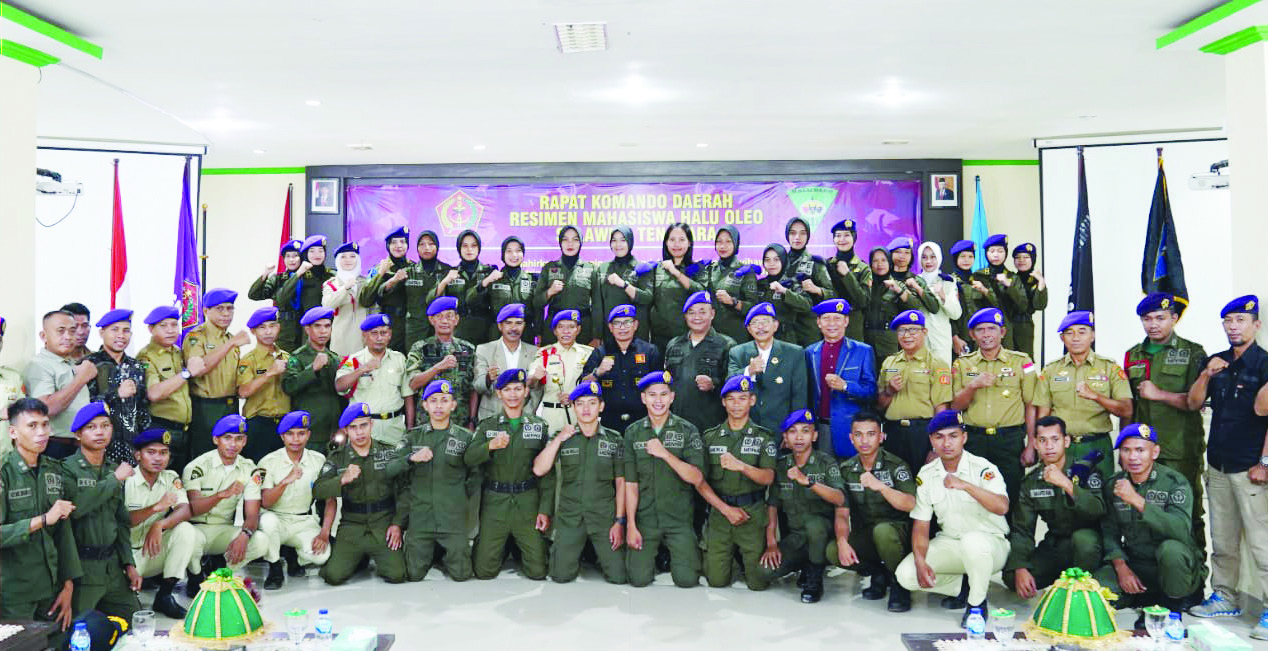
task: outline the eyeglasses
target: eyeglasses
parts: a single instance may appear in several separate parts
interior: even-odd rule
[[[915,327],[901,327],[897,329],[897,335],[901,337],[913,337],[919,334],[923,331],[923,328]]]
[[[634,319],[624,318],[626,319],[618,319],[610,322],[610,326],[617,328],[626,328],[633,327],[635,323]]]

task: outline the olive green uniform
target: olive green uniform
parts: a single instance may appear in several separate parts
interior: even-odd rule
[[[130,621],[133,613],[141,608],[137,594],[131,590],[125,567],[135,566],[130,541],[130,515],[124,503],[123,484],[113,475],[118,465],[105,458],[100,466],[93,466],[83,455],[82,451],[77,451],[62,463],[63,484],[67,498],[77,506],[70,516],[83,574],[73,594],[74,612],[79,613],[95,610]]]
[[[646,444],[649,439],[658,438],[670,454],[699,469],[704,469],[703,442],[699,431],[688,421],[671,413],[658,433],[647,416],[626,428],[624,444],[625,480],[637,486],[638,502],[635,517],[630,518],[630,524],[637,527],[643,538],[642,550],[630,549],[626,555],[630,584],[635,587],[650,585],[654,577],[656,551],[663,542],[671,556],[671,572],[674,583],[680,587],[694,587],[699,583],[700,559],[697,536],[693,524],[695,489],[681,479],[667,463],[646,453]]]
[[[302,274],[294,273],[281,284],[275,296],[278,305],[293,309],[300,317],[310,309],[321,306],[323,292],[322,285],[333,277],[333,272],[323,264],[315,266]],[[301,329],[298,343],[302,344],[307,340]],[[298,295],[298,308],[295,302]]]
[[[726,422],[706,430],[702,436],[706,452],[704,469],[705,480],[721,500],[729,506],[743,509],[750,518],[739,525],[734,525],[719,511],[710,508],[705,527],[704,575],[710,587],[727,587],[731,584],[734,553],[739,550],[747,586],[753,590],[765,590],[769,585],[769,576],[762,570],[760,559],[765,549],[765,532],[768,522],[768,511],[766,503],[766,486],[753,481],[739,471],[724,469],[721,464],[722,453],[729,453],[744,463],[762,470],[775,470],[777,458],[777,447],[770,431],[749,420],[741,430],[731,430]]]
[[[509,304],[519,303],[525,305],[525,326],[522,336],[522,341],[531,343],[537,336],[540,329],[540,311],[534,303],[534,291],[538,275],[520,269],[512,279],[507,273],[510,268],[503,268],[504,277],[489,285],[490,312],[496,317],[502,308]],[[501,335],[496,322],[490,322],[487,333],[481,341],[492,341],[498,339]]]
[[[898,282],[907,291],[896,293],[884,283],[884,279],[878,280],[874,278],[871,290],[871,297],[864,314],[860,315],[865,321],[864,341],[872,346],[878,366],[888,357],[900,351],[896,332],[889,329],[890,322],[901,312],[911,309],[934,313],[941,309],[940,302],[921,277],[908,272],[892,272],[888,277]],[[907,286],[905,280],[912,277],[924,291],[923,297],[916,291]]]
[[[710,293],[715,311],[713,326],[716,331],[730,337],[738,343],[749,341],[751,337],[744,325],[744,319],[752,305],[744,298],[753,294],[755,290],[755,274],[747,274],[737,278],[735,274],[744,264],[734,255],[729,262],[724,264],[720,261],[710,265],[705,269],[707,287]],[[726,291],[733,300],[733,305],[726,305],[717,298],[717,291]]]
[[[690,295],[703,290],[708,277],[697,263],[689,265],[678,265],[677,269],[689,279],[688,287],[684,288],[678,279],[660,265],[638,278],[638,288],[643,291],[636,295],[636,301],[642,301],[638,304],[647,309],[650,323],[650,340],[659,350],[665,351],[671,339],[687,332],[683,311],[683,306]],[[694,275],[688,273],[694,265]]]
[[[600,318],[591,319],[592,332],[582,334],[578,340],[588,344],[592,340],[603,342],[614,341],[606,325],[606,318],[609,312],[618,305],[629,304],[635,305],[638,324],[635,336],[646,341],[651,341],[651,321],[648,317],[648,309],[652,300],[651,291],[640,283],[634,268],[640,263],[631,255],[624,259],[614,260],[598,263],[596,267],[591,299],[591,311]],[[624,288],[609,283],[607,279],[610,274],[615,274],[621,277],[623,281],[634,288],[635,296],[631,299]]]
[[[827,271],[833,291],[837,297],[846,299],[855,315],[846,326],[845,337],[863,342],[865,335],[865,315],[870,304],[872,271],[866,262],[854,254],[847,263],[850,272],[842,276],[837,268],[838,262],[844,260],[844,254],[839,253],[825,261]]]
[[[281,440],[276,431],[281,418],[291,411],[291,400],[282,387],[283,374],[269,379],[250,396],[245,399],[242,406],[242,416],[248,420],[248,440],[241,453],[257,462],[267,454],[282,447]],[[236,380],[238,389],[266,374],[276,360],[287,361],[291,355],[280,348],[269,351],[258,345],[249,352],[241,356],[237,369]]]
[[[1115,467],[1110,433],[1113,428],[1111,414],[1098,403],[1078,396],[1075,388],[1081,381],[1097,393],[1115,400],[1130,399],[1132,395],[1130,385],[1122,368],[1115,362],[1091,351],[1084,363],[1076,366],[1069,354],[1045,366],[1037,381],[1033,403],[1035,407],[1051,407],[1051,415],[1060,417],[1065,421],[1073,442],[1066,453],[1077,460],[1096,448],[1106,456],[1097,467],[1104,477],[1110,475]]]
[[[389,289],[386,282],[394,276],[398,268],[394,262],[392,270],[372,277],[362,292],[363,305],[371,305],[377,302],[385,312],[399,300],[404,312],[404,328],[399,328],[400,318],[393,322],[393,348],[406,353],[413,344],[433,334],[433,328],[425,315],[428,305],[426,298],[432,291],[438,281],[446,275],[452,267],[439,260],[433,260],[430,272],[422,261],[403,267],[408,271],[405,279]],[[397,330],[404,330],[404,339],[398,349],[395,344]]]
[[[787,516],[788,530],[781,533],[778,545],[781,556],[780,568],[768,572],[768,577],[782,576],[807,564],[821,566],[828,564],[827,550],[834,537],[834,514],[835,506],[816,495],[810,486],[804,486],[788,478],[788,472],[796,463],[794,454],[786,454],[777,463],[775,479],[768,496],[768,504]],[[838,466],[831,454],[814,449],[800,471],[816,483],[845,492],[845,485]]]
[[[905,461],[909,469],[923,467],[931,448],[926,428],[929,419],[933,417],[937,405],[949,404],[953,396],[950,368],[941,358],[934,356],[925,345],[910,356],[902,350],[886,358],[880,366],[877,376],[878,392],[886,392],[893,377],[902,377],[902,389],[895,394],[884,412],[886,439],[883,447]]]
[[[455,408],[451,415],[451,422],[464,427],[474,419],[470,406],[473,389],[476,358],[474,343],[455,337],[446,342],[433,335],[415,343],[408,352],[404,376],[404,381],[407,387],[411,378],[433,366],[449,355],[454,355],[457,362],[456,367],[440,372],[432,380],[447,379],[452,385],[452,394],[456,402]],[[421,403],[421,388],[417,393]]]
[[[470,472],[463,457],[473,436],[469,430],[452,424],[445,429],[434,429],[429,422],[405,432],[405,450],[392,461],[390,472],[405,473],[401,497],[405,528],[403,547],[408,581],[421,581],[432,567],[435,546],[439,543],[444,549],[445,570],[453,581],[463,581],[471,578],[473,572],[470,546],[466,530],[468,503],[467,484]],[[427,462],[415,462],[408,457],[424,448],[430,448],[433,457]]]
[[[393,259],[389,257],[391,263],[387,272],[379,273],[377,265],[370,269],[367,281],[358,295],[358,300],[367,309],[377,307],[377,311],[388,315],[393,325],[389,347],[404,354],[408,349],[406,342],[407,318],[405,285],[401,283],[389,289],[385,288],[386,283],[401,269],[410,270],[414,266],[407,258]],[[417,313],[425,315],[425,310]]]
[[[1017,273],[1012,284],[1022,292],[1009,289],[1017,302],[1017,312],[1010,318],[1009,323],[1016,349],[1034,357],[1035,329],[1033,315],[1045,309],[1048,304],[1048,289],[1046,285],[1041,290],[1038,286],[1038,280],[1029,273]]]
[[[343,401],[335,389],[335,380],[340,364],[339,356],[328,349],[319,352],[306,344],[295,351],[288,360],[287,368],[282,380],[282,389],[290,396],[292,409],[308,411],[311,415],[309,448],[324,452],[338,425],[338,420],[343,408]],[[327,363],[319,370],[314,372],[312,365],[318,354],[327,356]]]
[[[186,381],[173,393],[159,401],[150,403],[151,426],[161,427],[171,434],[171,456],[170,467],[181,468],[189,461],[188,450],[188,426],[192,418],[192,405],[189,385]],[[185,366],[184,352],[177,346],[162,346],[153,340],[138,353],[137,360],[145,366],[147,387],[153,387],[163,381],[180,375]]]
[[[987,296],[983,296],[969,285],[964,290],[975,296],[978,309],[993,307],[1000,309],[1006,319],[1006,330],[1002,344],[1005,349],[1017,350],[1016,335],[1019,317],[1027,307],[1026,295],[1016,273],[1002,266],[997,268],[989,266],[972,273],[971,279],[979,281],[990,290]],[[1001,273],[1012,282],[1007,287],[995,277]]]
[[[721,404],[720,389],[726,381],[730,351],[736,341],[712,328],[701,341],[693,345],[690,333],[675,337],[664,351],[665,369],[671,373],[675,398],[672,409],[677,414],[690,421],[701,431],[715,426],[726,418],[726,413]],[[701,391],[696,381],[698,375],[708,376],[714,385],[710,391]]]
[[[540,418],[526,414],[517,419],[510,419],[503,413],[480,422],[463,457],[468,466],[482,468],[484,481],[480,509],[480,530],[474,546],[473,561],[475,575],[481,579],[492,579],[500,572],[507,540],[512,537],[521,553],[521,573],[528,578],[536,580],[544,579],[547,572],[546,540],[543,533],[536,529],[537,514],[553,515],[555,499],[555,476],[550,472],[539,480],[532,472],[533,461],[545,445],[549,434],[546,422]],[[508,446],[499,450],[490,450],[489,444],[493,438],[504,433],[510,436]]]
[[[338,535],[332,548],[330,557],[322,568],[321,576],[329,585],[343,584],[352,576],[361,560],[367,556],[373,558],[377,574],[390,584],[406,581],[406,567],[403,551],[389,549],[386,541],[389,526],[404,524],[405,511],[395,498],[402,483],[398,477],[391,474],[393,470],[400,470],[399,465],[392,467],[392,462],[407,451],[404,445],[392,446],[372,440],[366,456],[359,455],[350,443],[331,451],[313,488],[313,498],[319,500],[343,497]],[[340,480],[347,467],[354,464],[360,466],[360,475],[349,484],[341,486]]]
[[[855,455],[838,465],[845,488],[846,504],[849,511],[850,527],[848,542],[859,558],[859,569],[874,573],[882,570],[892,576],[905,556],[910,552],[911,522],[909,513],[897,509],[878,491],[866,489],[861,482],[861,475],[868,471],[879,481],[892,489],[914,496],[916,492],[915,477],[907,463],[897,455],[882,449],[878,453],[870,471],[865,467],[861,456]],[[835,537],[827,549],[827,561],[839,565]]]
[[[1034,402],[1039,373],[1028,354],[1002,348],[995,360],[987,360],[978,349],[956,359],[953,365],[952,382],[952,396],[956,395],[981,374],[992,373],[996,378],[992,386],[977,389],[963,415],[967,435],[965,450],[982,457],[997,467],[1004,481],[1010,498],[1017,495],[1024,473],[1020,457],[1027,444],[1026,421],[1026,406]],[[1017,501],[1013,498],[1010,502],[1010,512],[1016,508]]]
[[[808,318],[812,323],[814,319],[811,301],[804,293],[793,289],[783,292],[777,292],[771,289],[770,284],[776,280],[769,278],[754,279],[752,283],[745,285],[747,293],[743,296],[743,301],[751,306],[764,302],[770,302],[775,309],[779,327],[775,334],[776,338],[803,347],[818,340],[817,336],[806,342],[801,342],[804,328],[799,324],[804,324]]]
[[[587,539],[591,543],[605,578],[611,584],[625,584],[627,576],[624,548],[612,550],[608,534],[616,519],[616,481],[624,476],[624,452],[622,434],[600,426],[594,436],[587,436],[579,430],[570,438],[561,444],[554,467],[560,478],[559,498],[554,527],[555,540],[550,553],[550,577],[557,582],[573,581],[579,574],[579,561]]]
[[[437,298],[444,296],[453,297],[458,300],[457,310],[460,320],[454,331],[454,337],[477,343],[484,343],[486,335],[494,324],[494,314],[490,312],[490,299],[489,288],[483,285],[483,280],[494,270],[491,265],[477,264],[473,270],[460,265],[453,268],[459,271],[458,276],[438,294],[436,285],[428,292],[425,301],[429,304]],[[438,276],[437,285],[444,276]]]
[[[1010,503],[1014,503],[1009,535],[1010,551],[1004,569],[1005,584],[1013,588],[1015,570],[1026,569],[1033,575],[1037,589],[1043,589],[1057,579],[1066,568],[1075,567],[1093,573],[1103,561],[1099,522],[1105,514],[1103,477],[1095,470],[1083,481],[1073,477],[1074,493],[1072,498],[1060,488],[1043,480],[1043,463],[1025,475],[1017,495],[1010,495]],[[1037,524],[1041,517],[1048,529],[1042,541],[1035,543]],[[1076,459],[1067,456],[1063,470],[1068,472]]]
[[[295,272],[287,271],[259,277],[253,282],[247,293],[248,298],[255,301],[272,301],[273,305],[278,308],[278,318],[280,329],[276,344],[281,349],[288,352],[295,350],[304,342],[304,333],[298,322],[303,313],[295,310],[290,302],[283,302],[277,297],[283,286]]]
[[[980,292],[972,286],[972,274],[967,274],[967,280],[960,276],[961,270],[957,269],[954,275],[962,308],[961,317],[952,322],[953,334],[960,337],[971,350],[976,350],[977,346],[967,325],[972,316],[979,311],[999,304],[999,299],[989,285],[984,285],[987,293]],[[1005,332],[1006,337],[1011,337],[1012,331]],[[960,351],[955,351],[956,355],[960,355]]]
[[[213,448],[211,433],[215,425],[221,418],[238,412],[238,399],[236,389],[237,372],[240,356],[240,349],[235,347],[213,368],[209,368],[203,375],[191,378],[188,382],[192,408],[185,458],[193,459]],[[230,345],[232,334],[207,321],[203,324],[189,331],[182,345],[184,359],[199,357],[205,358],[219,348]]]
[[[544,325],[541,329],[539,345],[544,346],[557,341],[549,324],[554,315],[563,310],[574,309],[579,310],[582,320],[577,340],[585,344],[584,337],[595,332],[595,316],[600,324],[606,322],[606,314],[593,316],[591,303],[594,284],[599,281],[596,277],[597,263],[578,260],[572,267],[565,265],[559,260],[554,260],[546,263],[541,269],[534,292],[532,304],[535,314],[540,314],[542,309],[546,310]],[[546,294],[555,280],[563,281],[564,286],[563,290],[548,300]]]
[[[790,290],[802,294],[812,306],[822,301],[837,298],[835,289],[823,258],[810,254],[803,249],[795,252],[791,247],[788,251],[787,262],[781,278],[791,282]],[[804,347],[822,338],[817,326],[817,316],[812,313],[797,313],[796,328],[798,335],[798,343]],[[822,295],[805,292],[798,277],[809,279],[822,290]]]

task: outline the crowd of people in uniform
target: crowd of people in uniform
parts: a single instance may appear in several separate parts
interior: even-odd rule
[[[1257,344],[1259,299],[1235,298],[1220,313],[1230,348],[1213,356],[1173,332],[1186,298],[1150,293],[1136,307],[1146,336],[1119,363],[1094,351],[1095,315],[1072,311],[1057,328],[1067,353],[1040,369],[1034,362],[1033,313],[1046,307],[1048,290],[1029,242],[1010,249],[1003,234],[985,240],[988,268],[974,272],[975,245],[961,240],[949,249],[954,273],[943,273],[940,247],[902,236],[859,257],[850,219],[831,226],[836,253],[827,259],[807,253],[810,226],[798,217],[786,226],[787,245],[768,244],[758,265],[741,262],[737,229],[718,230],[713,261],[697,259],[689,226],[668,227],[659,263],[635,260],[630,228],[613,229],[608,262],[581,261],[579,231],[569,226],[559,232],[560,256],[535,273],[521,269],[525,245],[514,235],[501,242],[502,267],[480,263],[481,237],[471,230],[457,236],[458,265],[440,262],[436,232],[418,233],[411,261],[406,227],[385,234],[388,255],[363,276],[357,243],[342,244],[328,268],[324,235],[283,246],[284,269],[266,268],[247,295],[274,303],[249,315],[246,331],[230,332],[237,293],[214,288],[201,297],[205,322],[183,334],[177,309],[158,306],[142,319],[151,341],[131,358],[132,310],[112,310],[97,320],[103,347],[87,351],[90,314],[76,303],[43,316],[42,348],[21,375],[0,369],[0,397],[7,405],[6,453],[0,464],[0,619],[70,619],[88,610],[129,617],[146,581],[155,586],[154,610],[183,618],[176,592],[180,580],[191,597],[212,568],[266,561],[268,590],[316,565],[329,584],[341,584],[369,566],[386,582],[420,581],[437,564],[454,581],[495,578],[513,552],[522,577],[568,582],[589,562],[611,583],[645,586],[666,571],[677,586],[729,587],[737,577],[758,591],[795,572],[804,603],[822,599],[826,568],[839,565],[870,579],[861,596],[909,611],[913,589],[941,593],[944,608],[983,608],[995,572],[1022,598],[1031,598],[1071,566],[1090,572],[1125,605],[1159,604],[1205,617],[1238,616],[1239,544],[1249,542],[1258,580],[1268,576],[1268,356]],[[1212,593],[1205,599],[1207,521],[1212,529]],[[1209,447],[1200,411],[1212,408]],[[1253,633],[1268,638],[1268,612]]]

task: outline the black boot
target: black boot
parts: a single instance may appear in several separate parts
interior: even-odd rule
[[[187,610],[178,603],[173,596],[172,592],[175,587],[177,582],[177,578],[163,578],[159,583],[158,591],[155,597],[153,604],[152,609],[157,612],[171,618],[180,620],[185,618],[187,614]]]
[[[802,574],[805,580],[805,586],[801,594],[801,601],[804,603],[816,603],[821,600],[823,593],[823,582],[825,571],[825,565],[808,564]]]
[[[142,584],[141,588],[143,591],[148,590],[157,590],[160,586],[160,577],[155,576],[155,577],[144,578]]]
[[[962,584],[961,589],[958,595],[953,597],[949,596],[943,598],[940,603],[943,608],[948,609],[961,609],[966,608],[967,604],[968,585],[967,576],[962,578]]]
[[[671,558],[668,549],[663,545],[658,548],[658,549],[655,559],[655,565],[658,572],[662,573],[671,571]]]
[[[264,584],[264,588],[268,590],[273,590],[280,589],[284,583],[283,561],[279,560],[269,563],[269,571]]]
[[[965,628],[967,623],[967,619],[974,608],[979,609],[981,615],[984,619],[988,617],[988,606],[987,599],[983,598],[982,603],[975,605],[966,605],[962,617],[960,624],[961,629]]]
[[[895,578],[891,577],[891,583],[887,607],[887,611],[896,613],[907,612],[911,610],[911,600],[910,591],[898,584]]]
[[[285,560],[287,568],[287,575],[293,577],[302,577],[307,574],[299,561],[295,548],[287,546],[282,546],[281,551],[282,560]]]
[[[205,578],[203,571],[197,573],[187,573],[187,579],[185,589],[185,595],[189,598],[193,598],[197,595],[201,588],[201,584]]]
[[[868,587],[862,590],[861,595],[865,600],[878,600],[884,598],[889,587],[889,577],[888,573],[882,570],[873,573]]]

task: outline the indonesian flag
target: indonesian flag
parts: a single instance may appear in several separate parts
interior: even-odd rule
[[[293,185],[288,185],[288,188],[285,202],[280,239],[278,247],[279,255],[276,270],[277,274],[285,271],[283,256],[280,251],[291,239],[291,206]]]
[[[111,295],[110,300],[110,306],[112,310],[122,306],[127,307],[130,303],[127,276],[128,267],[124,226],[119,181],[119,159],[114,159],[114,184],[110,280]]]

